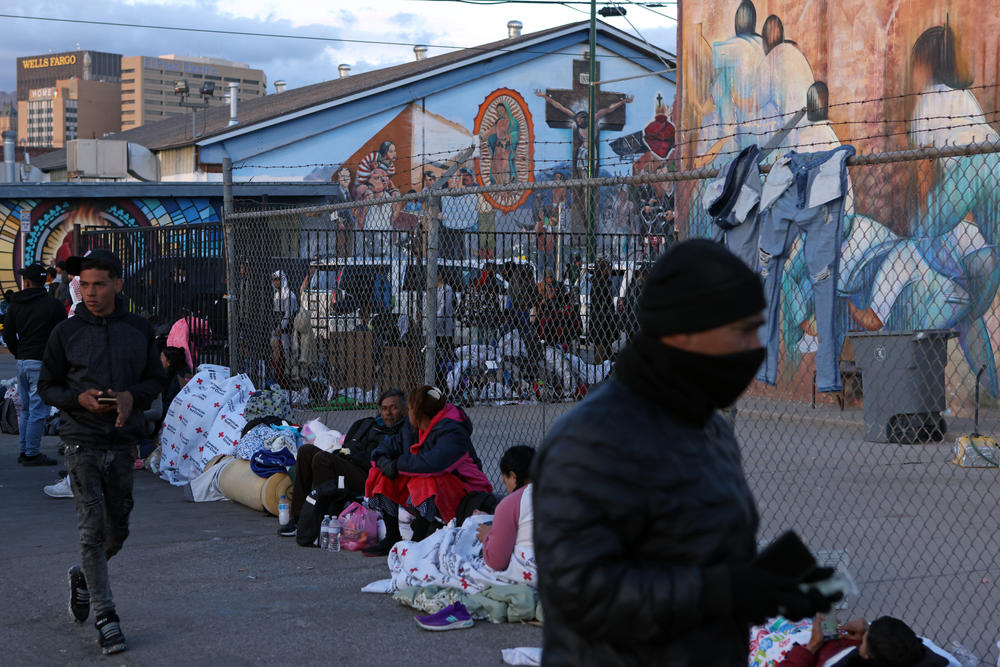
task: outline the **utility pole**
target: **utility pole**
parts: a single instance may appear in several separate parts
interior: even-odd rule
[[[593,179],[597,177],[598,159],[597,129],[595,116],[596,110],[596,87],[594,83],[597,79],[596,54],[596,19],[597,13],[596,0],[591,0],[589,38],[588,109],[588,129],[587,154],[588,164],[587,171],[588,179]],[[598,213],[598,190],[592,185],[587,186],[587,210],[586,214],[587,236],[587,263],[594,263],[596,250],[595,236],[596,220]]]

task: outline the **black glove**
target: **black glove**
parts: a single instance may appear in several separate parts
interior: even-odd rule
[[[729,565],[729,581],[734,617],[756,624],[761,624],[769,618],[779,614],[791,621],[797,621],[829,610],[832,603],[841,597],[839,593],[830,597],[824,596],[813,588],[804,594],[799,588],[799,582],[791,578],[779,575],[749,563]],[[815,571],[819,575],[815,580],[827,579],[832,573],[831,569],[823,568]],[[825,569],[827,576],[822,576]]]
[[[383,474],[390,479],[395,479],[398,475],[398,461],[387,456],[381,456],[376,462],[376,464]]]

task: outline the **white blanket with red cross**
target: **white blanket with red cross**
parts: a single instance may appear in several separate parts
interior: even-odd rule
[[[492,520],[492,515],[477,515],[468,518],[460,528],[456,526],[454,520],[420,542],[402,541],[395,545],[387,558],[392,580],[392,590],[396,591],[413,586],[433,585],[456,588],[471,594],[480,592],[490,586],[521,584],[536,586],[537,574],[534,551],[529,547],[516,546],[508,568],[502,571],[493,570],[484,562],[482,545],[476,535],[478,524]]]

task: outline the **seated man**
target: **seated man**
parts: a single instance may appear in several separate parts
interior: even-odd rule
[[[323,482],[343,476],[347,493],[351,496],[360,496],[364,494],[366,481],[369,471],[372,452],[386,436],[398,433],[405,422],[405,395],[400,389],[389,389],[380,395],[378,400],[379,416],[359,419],[348,429],[342,448],[329,453],[307,443],[298,449],[290,521],[279,528],[279,535],[295,537],[297,521],[304,502],[311,490]]]
[[[456,517],[459,504],[469,493],[479,491],[491,493],[492,488],[482,469],[471,439],[472,423],[465,412],[445,400],[443,392],[437,387],[424,385],[410,393],[408,400],[408,424],[401,429],[398,436],[387,438],[372,454],[372,463],[365,489],[371,507],[381,513],[386,526],[386,537],[376,545],[363,550],[365,556],[386,556],[394,544],[401,539],[398,519],[400,506],[415,517],[411,523],[414,541],[419,541],[440,525]]]

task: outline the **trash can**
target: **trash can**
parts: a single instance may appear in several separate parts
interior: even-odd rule
[[[946,424],[940,413],[946,409],[945,370],[947,359],[947,339],[957,336],[957,332],[946,330],[915,330],[911,331],[848,332],[848,336],[855,349],[855,362],[861,373],[864,402],[865,440],[873,442],[889,442],[910,444],[942,440],[946,431]]]

